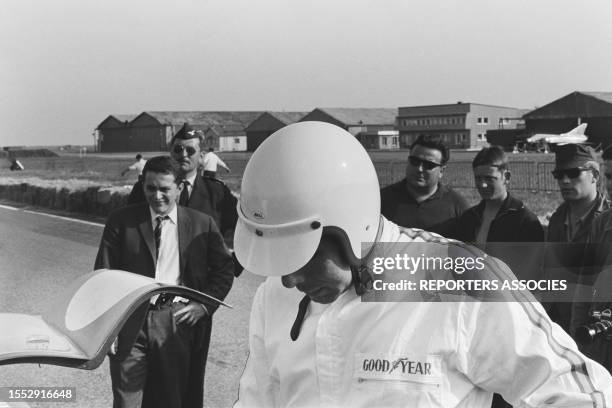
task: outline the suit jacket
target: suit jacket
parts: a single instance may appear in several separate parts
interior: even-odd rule
[[[178,206],[177,213],[180,275],[179,280],[181,284],[223,300],[230,290],[233,280],[233,263],[215,223],[210,216],[192,209]],[[154,235],[148,203],[124,207],[111,213],[106,224],[95,263],[95,269],[104,268],[115,268],[147,276],[154,277],[156,264]],[[183,407],[188,408],[201,408],[203,404],[203,385],[206,361],[211,334],[212,318],[209,314],[198,321],[196,338],[186,388],[187,395]],[[149,304],[145,304],[130,317],[119,334],[117,354],[113,357],[121,361],[129,352],[143,323]],[[207,303],[206,307],[211,315],[219,305]]]
[[[237,200],[226,185],[219,180],[208,177],[202,177],[199,173],[195,179],[191,194],[188,202],[187,207],[203,212],[209,215],[214,219],[222,234],[234,229],[236,225],[238,217],[237,212]],[[128,204],[133,204],[146,202],[142,186],[142,181],[138,181],[133,187],[128,199]]]
[[[541,267],[544,255],[543,251],[544,245],[533,244],[544,242],[544,230],[535,214],[528,210],[521,201],[508,194],[490,225],[487,238],[487,242],[481,249],[507,263],[518,278],[525,279],[541,279]],[[486,204],[484,200],[477,205],[469,209],[460,216],[457,222],[457,239],[479,246],[475,241],[483,221],[483,216]]]
[[[232,259],[215,224],[210,216],[195,210],[179,206],[177,215],[179,246],[180,284],[208,294],[222,300],[230,290],[233,280],[233,266]],[[154,234],[148,204],[138,204],[119,209],[110,214],[105,227],[95,263],[95,269],[106,268],[123,270],[154,278],[156,262]],[[212,313],[219,305],[209,304],[206,308]]]

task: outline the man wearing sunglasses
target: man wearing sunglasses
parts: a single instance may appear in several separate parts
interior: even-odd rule
[[[450,155],[448,147],[437,137],[427,135],[419,137],[411,146],[406,169],[406,178],[381,190],[381,213],[389,220],[401,226],[406,227],[418,228],[438,233],[443,236],[456,237],[456,220],[468,207],[466,200],[456,192],[440,182]]]
[[[205,213],[214,219],[223,236],[233,233],[237,220],[237,213],[236,208],[237,200],[223,182],[217,179],[198,175],[198,169],[203,158],[205,147],[205,142],[202,132],[185,123],[174,136],[170,145],[170,155],[179,162],[182,176],[183,191],[179,199],[179,204]],[[128,199],[128,204],[140,203],[145,201],[141,183],[136,183],[133,188]]]
[[[564,201],[552,215],[548,226],[547,245],[546,270],[550,279],[565,279],[569,285],[575,285],[578,280],[578,275],[583,263],[584,245],[594,220],[604,211],[610,207],[608,200],[598,191],[598,182],[600,175],[599,163],[593,149],[589,146],[577,144],[558,145],[555,150],[555,168],[552,173],[558,184]],[[567,290],[567,296],[559,301],[546,303],[546,308],[551,318],[569,333],[570,329],[572,293]]]

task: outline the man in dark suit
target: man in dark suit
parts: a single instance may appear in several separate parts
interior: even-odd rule
[[[179,164],[170,157],[159,156],[149,160],[143,170],[143,191],[146,202],[121,208],[110,215],[106,224],[95,263],[95,269],[106,268],[120,269],[154,278],[165,283],[182,285],[201,291],[219,299],[224,299],[232,285],[233,277],[232,259],[212,218],[201,212],[176,205],[183,187],[179,180]],[[203,379],[213,313],[216,309],[216,304],[201,304],[177,297],[161,295],[151,301],[135,341],[124,357],[122,352],[110,357],[111,375],[115,407],[203,407]],[[119,336],[118,348],[121,352],[132,345],[125,326]]]
[[[216,178],[204,177],[198,174],[198,169],[203,159],[203,155],[206,150],[204,137],[200,131],[186,123],[174,136],[170,145],[170,155],[180,163],[180,180],[186,188],[181,195],[179,204],[206,213],[214,219],[223,235],[232,235],[237,222],[237,200],[226,185]],[[128,205],[145,201],[141,186],[142,182],[138,182],[134,186],[128,199]]]

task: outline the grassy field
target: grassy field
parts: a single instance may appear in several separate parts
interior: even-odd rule
[[[19,172],[12,172],[8,170],[9,160],[0,161],[0,182],[31,182],[36,179],[39,184],[59,185],[75,189],[88,187],[92,185],[115,186],[131,186],[136,180],[136,174],[132,171],[121,177],[121,171],[134,162],[134,153],[90,154],[82,158],[76,153],[57,152],[61,155],[55,158],[26,158],[20,159],[26,170]],[[523,200],[528,207],[541,217],[554,210],[561,202],[556,184],[550,175],[553,166],[554,156],[541,154],[510,154],[510,166],[513,176],[511,183],[511,193]],[[473,186],[471,162],[475,152],[452,152],[450,161],[444,176],[444,182],[456,188],[474,205],[480,200]],[[386,185],[403,178],[406,163],[407,151],[371,151],[370,155],[375,165],[381,185]],[[219,176],[234,192],[239,192],[242,174],[251,153],[245,152],[223,152],[219,154],[232,170],[232,173],[218,172]],[[165,153],[161,152],[142,153],[145,158]]]

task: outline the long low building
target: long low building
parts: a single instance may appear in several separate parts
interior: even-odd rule
[[[216,150],[246,150],[246,127],[264,112],[258,111],[188,111],[145,111],[138,115],[111,115],[99,124],[96,129],[98,136],[98,147],[100,152],[124,152],[163,151],[167,150],[172,137],[184,124],[188,123],[205,134],[207,146],[212,147]]]

